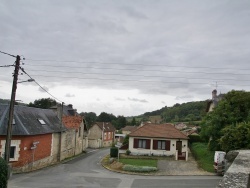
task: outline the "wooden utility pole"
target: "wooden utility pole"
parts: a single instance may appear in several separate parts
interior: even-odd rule
[[[8,123],[6,139],[5,148],[5,153],[4,157],[7,163],[8,164],[9,164],[10,154],[11,143],[12,133],[12,127],[14,111],[15,99],[16,95],[17,83],[19,70],[20,62],[20,57],[18,54],[16,57],[15,68],[14,72],[13,79],[12,91],[10,104],[9,111]]]

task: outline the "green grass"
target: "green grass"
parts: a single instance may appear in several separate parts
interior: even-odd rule
[[[214,172],[213,164],[214,156],[214,151],[209,151],[206,143],[196,142],[197,143],[192,143],[190,148],[192,152],[193,155],[197,161],[200,167],[206,171],[210,172]]]
[[[157,160],[155,159],[121,159],[118,161],[124,164],[134,165],[137,166],[144,166],[157,167]]]

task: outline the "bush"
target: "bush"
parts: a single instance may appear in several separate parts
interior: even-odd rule
[[[201,135],[191,135],[187,136],[189,137],[189,143],[200,142],[202,142],[202,140],[200,136]]]
[[[157,168],[156,167],[144,166],[140,166],[128,165],[124,165],[123,168],[124,171],[137,172],[150,172],[157,171]]]
[[[126,155],[130,155],[131,153],[131,151],[130,150],[126,150]]]
[[[3,188],[7,188],[8,172],[8,166],[6,162],[3,158],[0,157],[0,187]]]
[[[117,147],[114,147],[110,148],[110,157],[118,157],[118,148]]]

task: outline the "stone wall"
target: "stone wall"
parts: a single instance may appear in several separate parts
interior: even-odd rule
[[[227,170],[222,179],[217,187],[220,188],[250,188],[249,176],[250,174],[250,150],[237,150],[233,151],[230,151],[226,156],[226,168]]]

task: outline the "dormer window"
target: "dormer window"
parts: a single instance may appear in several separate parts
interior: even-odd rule
[[[41,125],[45,125],[47,123],[42,119],[38,119],[38,120]]]

